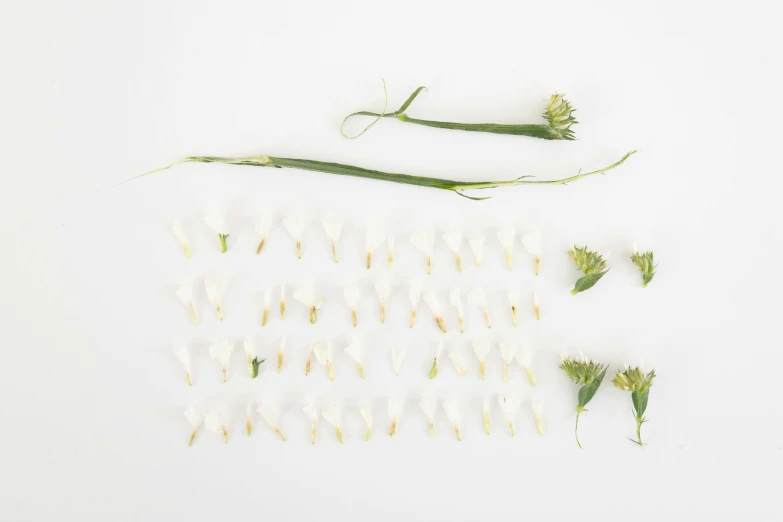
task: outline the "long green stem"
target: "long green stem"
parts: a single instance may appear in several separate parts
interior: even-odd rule
[[[639,416],[635,417],[636,423],[636,433],[637,441],[633,441],[641,447],[644,447],[645,444],[642,442],[641,435],[641,427],[644,422],[645,422],[643,418]]]
[[[246,157],[189,156],[164,167],[136,176],[141,177],[165,170],[179,164],[188,162],[215,163],[264,167],[289,168],[339,175],[350,176],[453,191],[467,198],[476,200],[489,199],[485,197],[475,197],[464,194],[463,190],[472,190],[532,184],[562,185],[591,176],[605,173],[621,165],[637,151],[631,151],[618,161],[601,169],[585,173],[580,172],[573,176],[554,180],[533,180],[531,175],[524,175],[512,180],[490,181],[459,181],[439,178],[383,172],[344,164],[305,159],[272,157],[266,155]]]
[[[578,423],[580,415],[584,408],[580,406],[577,406],[576,410],[577,412],[576,416],[575,429],[575,435],[576,441],[580,449],[583,449],[580,442],[578,438]]]
[[[415,99],[426,87],[420,87],[414,91],[398,110],[387,113],[386,109],[388,105],[388,92],[383,81],[385,100],[383,110],[379,113],[368,111],[360,111],[348,115],[341,124],[340,131],[343,136],[350,139],[358,138],[383,118],[395,118],[402,122],[411,123],[431,127],[477,132],[525,136],[551,140],[574,140],[574,132],[569,128],[577,121],[571,116],[575,109],[559,94],[552,95],[545,114],[548,124],[506,124],[484,123],[462,123],[411,118],[405,112]],[[375,118],[362,131],[355,135],[349,137],[344,130],[345,123],[354,116],[366,116]]]

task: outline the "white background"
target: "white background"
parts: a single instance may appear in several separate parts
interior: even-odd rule
[[[27,2],[4,2],[0,8],[2,203],[0,402],[0,520],[315,520],[444,520],[519,519],[527,516],[650,519],[663,513],[736,512],[764,519],[778,503],[781,438],[779,300],[779,162],[763,156],[779,145],[776,17],[756,3],[702,2],[331,2]],[[434,383],[426,379],[434,342],[441,337],[423,303],[415,329],[407,329],[406,280],[423,272],[423,260],[406,239],[410,231],[429,226],[488,233],[484,267],[476,269],[464,245],[465,273],[458,277],[446,247],[438,241],[432,277],[453,332],[456,322],[443,290],[486,283],[497,327],[486,331],[476,308],[468,308],[468,332],[457,340],[472,367],[461,379],[445,359]],[[567,185],[496,190],[489,202],[472,202],[447,192],[293,171],[190,164],[105,191],[114,183],[188,154],[288,156],[343,162],[377,169],[462,179],[505,179],[529,173],[549,179],[603,166],[636,148],[640,152],[615,172]],[[384,120],[355,142],[340,137],[339,122],[352,110],[383,108],[382,76],[389,86],[389,109],[395,109],[419,84],[429,87],[408,111],[411,116],[455,121],[536,122],[550,93],[563,91],[578,109],[577,142],[558,142],[430,129]],[[497,348],[490,355],[487,381],[480,383],[468,341],[477,338],[525,340],[539,347],[537,395],[545,400],[546,437],[535,435],[528,402],[519,410],[517,437],[510,438],[493,401],[493,434],[483,435],[479,400],[502,389]],[[651,392],[643,451],[625,439],[633,432],[630,398],[605,382],[579,425],[585,452],[572,441],[575,388],[557,368],[560,353],[581,351],[616,368],[642,359],[660,374]],[[340,349],[350,331],[340,288],[352,280],[363,284],[359,334],[368,346],[367,379],[361,382],[346,356],[338,354],[335,384],[315,362],[311,376],[301,374],[306,343],[332,336]],[[289,297],[289,318],[258,326],[263,288],[315,281],[327,297],[317,326],[307,324],[305,310]],[[199,328],[192,327],[171,289],[176,281],[208,275],[227,279],[224,322],[219,324],[198,285]],[[544,244],[543,274],[534,280],[529,256],[515,244],[515,271],[508,272],[492,228],[505,223],[541,227]],[[266,208],[308,215],[303,260],[295,261],[292,241],[277,222],[263,255],[256,258],[252,219]],[[574,298],[567,293],[577,276],[565,253],[572,242],[610,252],[611,272],[593,289]],[[441,409],[435,439],[430,441],[416,399],[430,384],[438,395],[460,397],[465,441],[457,443]],[[383,219],[397,237],[397,263],[388,271],[380,248],[372,271],[363,270],[363,222]],[[220,410],[232,435],[228,446],[202,428],[191,449],[182,411],[198,400]],[[313,448],[301,401],[346,401],[344,446],[323,421]],[[285,368],[279,376],[267,361],[257,381],[246,378],[239,340],[250,334],[271,361],[281,334],[290,335]],[[244,407],[249,400],[277,400],[283,407],[284,445],[256,415],[253,437],[244,436]],[[200,218],[211,199],[231,206],[230,251],[222,257]],[[626,256],[632,239],[659,257],[659,274],[646,290]],[[335,210],[349,220],[339,246],[344,261],[334,266],[318,218]],[[371,279],[387,272],[395,286],[384,327],[378,324]],[[224,336],[238,341],[226,385],[206,347]],[[383,399],[394,392],[409,398],[398,436],[390,440]],[[176,340],[192,343],[195,384],[189,389],[170,347]],[[523,291],[522,327],[509,329],[503,292],[514,284]],[[167,226],[175,218],[184,219],[195,257],[185,259]],[[366,444],[356,403],[374,399],[375,434]],[[394,343],[411,346],[401,377],[392,376],[389,349]],[[533,325],[527,304],[532,289],[540,294],[544,319]],[[528,400],[534,393],[515,366],[512,385]]]

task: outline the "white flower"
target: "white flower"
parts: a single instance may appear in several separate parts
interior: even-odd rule
[[[454,367],[460,376],[464,376],[467,372],[467,363],[458,346],[454,346],[450,351],[449,356]]]
[[[309,344],[307,356],[306,358],[305,373],[306,376],[309,375],[311,367],[311,360],[315,345],[316,344]]]
[[[266,211],[256,223],[254,228],[259,237],[259,243],[257,247],[257,254],[260,254],[264,246],[269,232],[271,228],[273,215],[271,211]]]
[[[272,288],[267,288],[264,293],[264,305],[261,323],[262,326],[265,326],[268,320],[269,314],[269,310],[271,305],[272,293]]]
[[[428,394],[423,396],[419,404],[427,419],[428,423],[429,433],[429,437],[432,438],[434,437],[434,418],[437,408],[437,399],[432,395]]]
[[[518,327],[518,304],[520,296],[520,290],[509,290],[507,294],[508,299],[511,310],[512,318],[512,323],[514,327]]]
[[[353,328],[357,326],[357,310],[356,310],[360,293],[359,288],[355,286],[351,286],[344,289],[344,297],[347,304],[351,311]]]
[[[491,349],[491,342],[484,340],[478,340],[473,342],[473,349],[476,356],[479,361],[480,369],[480,379],[485,379],[485,361],[487,355]]]
[[[534,351],[521,345],[518,349],[516,356],[517,362],[524,368],[530,383],[532,386],[536,386],[536,379],[532,367],[532,360],[534,356]],[[584,361],[584,355],[582,355]]]
[[[485,238],[483,237],[476,237],[468,240],[469,246],[474,257],[476,266],[481,266],[483,259],[483,249]]]
[[[285,316],[286,306],[286,289],[285,284],[281,284],[280,291],[280,295],[279,310],[280,318],[284,320]]]
[[[399,376],[401,367],[406,357],[407,353],[407,349],[396,346],[392,348],[392,357],[393,367],[395,375]]]
[[[374,286],[379,299],[380,321],[383,324],[385,320],[385,304],[391,291],[390,285],[387,279],[381,278],[375,281]]]
[[[271,406],[267,405],[263,405],[257,410],[264,420],[274,431],[284,443],[286,439],[279,427],[279,414],[277,409]]]
[[[462,239],[462,235],[461,231],[452,231],[443,234],[444,241],[450,250],[454,253],[456,265],[459,272],[463,271],[462,270],[462,265],[459,250],[461,245]]]
[[[173,348],[173,353],[177,359],[181,362],[184,368],[187,382],[189,386],[192,385],[191,375],[190,356],[189,350],[186,344],[176,344]]]
[[[215,281],[209,279],[205,279],[205,290],[208,298],[216,310],[219,320],[222,321],[223,317],[221,306],[222,294],[222,285]]]
[[[371,435],[373,422],[372,417],[372,409],[369,403],[364,402],[361,407],[360,410],[361,415],[365,421],[366,427],[365,441],[368,441]]]
[[[278,349],[277,358],[277,373],[280,373],[283,364],[284,358],[284,349],[286,345],[287,337],[286,335],[283,335]]]
[[[189,407],[184,413],[185,418],[191,429],[191,433],[189,441],[189,446],[192,446],[194,440],[198,429],[204,421],[205,417],[205,414],[203,410],[193,407]]]
[[[362,347],[358,340],[354,340],[353,342],[344,348],[344,352],[352,359],[356,362],[358,371],[361,378],[364,379],[364,372],[362,364]]]
[[[296,215],[292,215],[285,218],[282,222],[288,232],[296,242],[297,257],[301,259],[301,239],[304,228],[304,224],[301,218]]]
[[[485,319],[486,324],[489,329],[492,325],[488,309],[485,295],[483,289],[480,287],[474,287],[468,294],[467,299],[470,304],[481,308],[483,312]]]
[[[315,324],[317,320],[317,312],[321,307],[323,299],[322,297],[316,298],[314,292],[313,287],[309,285],[306,285],[294,291],[293,298],[300,303],[308,307],[309,313],[309,319],[311,324]]]
[[[430,371],[429,376],[430,379],[434,379],[437,375],[438,371],[438,363],[444,349],[444,343],[441,339],[438,344],[435,357],[434,356],[433,364]]]
[[[538,228],[524,233],[520,237],[520,239],[527,252],[535,257],[535,274],[538,275],[539,273],[541,255],[540,238],[540,232]]]
[[[450,303],[455,307],[458,317],[460,333],[464,333],[465,328],[464,325],[464,316],[461,295],[459,288],[455,288],[450,291],[449,296]]]
[[[536,427],[539,435],[543,436],[544,432],[543,424],[542,420],[542,416],[543,400],[531,400],[531,407],[533,411]]]
[[[387,251],[387,267],[390,268],[392,267],[394,256],[394,248],[395,242],[394,237],[389,237],[386,239]]]
[[[206,214],[203,219],[205,223],[214,233],[218,234],[219,237],[221,253],[225,253],[227,250],[227,245],[226,241],[229,236],[226,213],[224,208],[220,204],[210,203],[207,214]]]
[[[421,251],[425,255],[427,268],[427,273],[431,275],[431,260],[434,242],[434,232],[430,230],[426,231],[423,231],[413,234],[410,239],[413,245]]]
[[[223,425],[219,415],[215,411],[210,411],[205,414],[204,420],[204,424],[207,429],[219,435],[222,435],[226,444],[228,441],[228,432],[224,425]]]
[[[379,224],[375,223],[367,226],[365,241],[366,257],[366,268],[370,270],[372,259],[372,251],[378,247],[385,239],[385,234],[382,227]],[[392,243],[392,249],[393,247],[393,241]]]
[[[452,424],[454,428],[456,436],[458,441],[461,441],[460,420],[460,414],[459,407],[458,403],[454,400],[448,400],[443,402],[443,407],[446,413],[447,417]]]
[[[321,223],[327,235],[330,240],[334,262],[336,263],[339,261],[338,257],[336,244],[339,239],[343,225],[344,224],[340,221],[332,219],[322,220]]]
[[[253,343],[252,339],[250,337],[246,337],[243,344],[246,356],[246,362],[248,371],[250,376],[253,377],[253,361],[256,357],[255,349]]]
[[[496,231],[496,235],[506,253],[507,261],[509,270],[513,270],[513,245],[516,232],[515,227],[501,227]]]
[[[539,301],[536,293],[534,291],[533,296],[533,306],[535,315],[537,320],[540,320],[540,310]]]
[[[248,437],[251,436],[252,432],[253,408],[253,404],[251,401],[246,407],[246,432]]]
[[[414,325],[417,312],[418,304],[421,298],[422,290],[422,283],[418,280],[412,280],[409,287],[408,294],[409,300],[411,304],[411,315],[409,327],[410,325],[411,329]]]
[[[192,286],[190,281],[179,286],[176,291],[176,294],[179,300],[188,308],[193,325],[198,325],[198,321],[192,293]]]
[[[388,414],[390,418],[391,422],[389,433],[390,436],[396,435],[397,431],[398,421],[402,414],[404,406],[404,399],[394,397],[389,399],[388,406]]]
[[[227,366],[232,352],[234,348],[234,342],[227,340],[222,341],[212,345],[209,351],[210,357],[217,360],[221,364],[224,384],[227,380]]]
[[[636,242],[634,240],[631,244],[631,250],[632,254],[638,254],[638,246]]]
[[[439,303],[436,295],[433,291],[425,293],[423,298],[425,302],[431,310],[435,318],[436,323],[442,332],[445,333],[447,332],[445,321],[443,318]]]
[[[334,375],[332,361],[332,347],[330,341],[323,342],[319,342],[314,345],[313,351],[319,363],[326,367],[330,380],[334,381]]]
[[[482,413],[484,426],[486,434],[490,436],[491,430],[490,407],[489,399],[484,398],[482,408]]]
[[[509,396],[504,394],[498,394],[498,402],[502,410],[506,417],[511,435],[514,436],[515,434],[514,417],[519,407],[520,402],[518,398]]]
[[[322,417],[335,429],[337,437],[340,443],[344,443],[341,427],[340,420],[340,413],[338,408],[336,404],[332,404],[324,409],[321,413]]]
[[[190,258],[191,254],[189,246],[189,242],[182,229],[181,223],[178,221],[174,221],[171,226],[174,234],[181,245],[186,257]]]
[[[517,345],[509,342],[501,342],[499,343],[501,358],[503,362],[503,368],[504,382],[508,382],[509,366],[514,359],[516,355],[517,351]]]

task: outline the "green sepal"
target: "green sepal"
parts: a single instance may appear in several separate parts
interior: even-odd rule
[[[591,383],[584,386],[578,391],[578,408],[584,409],[584,408],[593,397],[600,386],[608,368],[607,367],[599,374],[596,377]]]
[[[219,232],[219,234],[221,253],[225,253],[227,250],[227,238],[231,235],[229,234],[220,234]]]
[[[574,287],[571,291],[571,294],[574,295],[587,290],[593,287],[610,269],[605,270],[605,271],[593,274],[583,276],[577,280]]]
[[[632,392],[632,401],[636,416],[637,418],[642,418],[645,412],[647,406],[649,393],[650,389],[648,388],[643,391],[636,391]]]
[[[261,364],[266,360],[264,359],[259,360],[256,356],[252,361],[252,378],[256,378],[258,376],[260,363]]]
[[[647,274],[648,273],[643,274],[643,287],[646,287],[648,283],[652,280],[655,274],[655,272],[654,272]]]
[[[434,379],[437,375],[438,371],[437,360],[437,358],[435,358],[433,364],[429,373],[429,378],[430,380]]]

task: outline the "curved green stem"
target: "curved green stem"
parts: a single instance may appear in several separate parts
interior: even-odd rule
[[[636,434],[637,440],[633,441],[641,447],[644,447],[645,444],[642,442],[641,435],[641,428],[642,424],[646,421],[643,418],[639,417],[635,417],[636,423]]]
[[[176,165],[187,162],[214,163],[263,167],[289,168],[370,179],[453,191],[462,196],[472,199],[489,199],[464,195],[462,191],[532,184],[562,185],[591,176],[604,173],[618,167],[637,151],[631,151],[618,161],[601,169],[585,173],[580,172],[576,175],[556,180],[532,180],[529,174],[510,180],[488,181],[459,181],[447,179],[385,172],[344,164],[305,159],[275,157],[263,155],[259,156],[242,157],[189,156],[164,167],[136,176],[141,177],[168,169]]]
[[[578,438],[578,425],[579,417],[584,408],[580,406],[577,406],[576,410],[577,412],[576,416],[575,429],[575,435],[576,441],[580,449],[583,449],[580,442]]]

